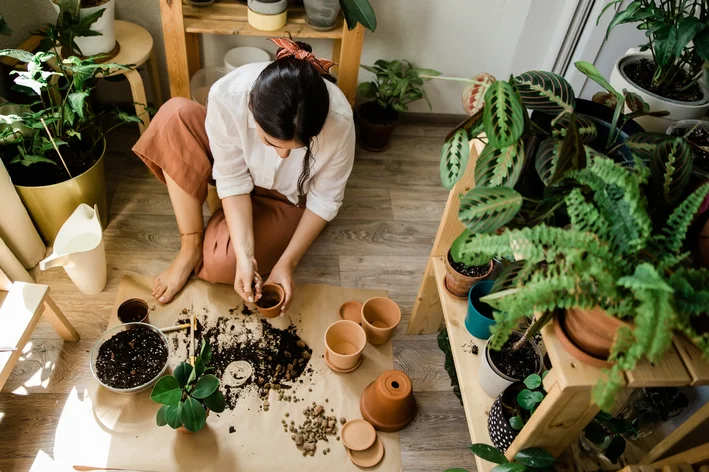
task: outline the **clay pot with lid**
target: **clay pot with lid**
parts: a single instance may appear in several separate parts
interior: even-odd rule
[[[393,300],[383,297],[375,297],[366,301],[362,307],[362,326],[366,334],[367,342],[373,345],[381,345],[386,343],[390,338],[394,330],[401,320],[401,311],[399,307]]]
[[[370,423],[378,430],[384,432],[394,432],[402,430],[412,421],[415,415],[416,407],[411,380],[404,372],[396,370],[389,370],[380,375],[376,380],[367,386],[361,398],[360,409],[363,418]]]
[[[259,312],[266,318],[274,318],[280,315],[280,309],[284,302],[285,298],[285,293],[283,288],[279,285],[270,283],[262,285],[262,297],[256,302],[256,306]]]
[[[362,327],[353,321],[349,320],[339,320],[330,325],[326,331],[324,336],[326,351],[325,355],[327,364],[337,372],[349,372],[355,369],[361,361],[362,356],[362,352],[366,344],[366,336]]]

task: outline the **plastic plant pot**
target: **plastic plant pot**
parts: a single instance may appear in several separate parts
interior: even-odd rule
[[[494,308],[479,299],[489,294],[495,281],[485,280],[476,283],[470,290],[468,296],[468,306],[465,324],[467,331],[473,336],[480,339],[487,339],[491,336],[490,327],[496,323],[493,317]]]

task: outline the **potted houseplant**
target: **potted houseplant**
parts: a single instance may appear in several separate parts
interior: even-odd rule
[[[674,123],[668,128],[666,133],[673,137],[681,137],[685,139],[689,145],[691,149],[693,160],[692,172],[695,176],[703,181],[709,181],[709,122],[702,120],[681,120]]]
[[[462,263],[455,260],[450,251],[449,251],[445,260],[446,273],[444,283],[444,287],[452,296],[463,299],[467,298],[470,290],[473,285],[489,276],[493,269],[494,264],[492,259],[485,256],[481,256],[472,260],[468,263]]]
[[[494,284],[494,280],[484,280],[475,283],[468,292],[468,303],[465,321],[465,327],[470,334],[480,339],[488,339],[490,336],[490,328],[494,323],[494,308],[480,299],[489,294]]]
[[[634,389],[623,408],[618,414],[621,418],[630,422],[633,428],[631,434],[625,434],[631,440],[636,440],[650,435],[660,426],[672,418],[680,414],[689,404],[688,398],[676,387],[649,387],[645,388]]]
[[[541,448],[529,448],[519,451],[515,456],[513,462],[508,461],[503,452],[487,444],[478,443],[472,444],[469,448],[473,454],[486,461],[498,464],[491,472],[505,472],[512,471],[519,472],[539,470],[550,470],[556,461],[554,457],[547,451]],[[444,472],[467,472],[466,469],[455,468],[453,469],[448,469]]]
[[[117,45],[115,37],[115,0],[50,0],[58,15],[56,22],[59,34],[57,38],[63,48],[61,52],[63,57],[74,55],[85,57],[101,54],[107,54],[115,57]]]
[[[488,419],[488,431],[493,444],[502,451],[506,451],[544,398],[546,394],[542,385],[543,378],[550,371],[545,371],[543,376],[536,373],[531,374],[525,378],[524,382],[517,382],[507,387],[503,393],[497,397],[490,411]]]
[[[543,368],[543,361],[541,352],[535,341],[531,338],[525,338],[524,333],[514,330],[508,333],[498,333],[487,341],[481,357],[480,367],[478,371],[478,380],[483,391],[491,397],[496,398],[508,387],[514,383],[521,381],[533,373],[540,373]]]
[[[639,30],[645,31],[647,42],[638,49],[631,49],[615,63],[611,76],[611,82],[617,89],[626,89],[641,96],[653,110],[668,110],[671,114],[665,119],[646,117],[639,119],[640,124],[649,131],[663,132],[672,121],[687,119],[699,119],[706,115],[709,108],[709,92],[703,82],[704,64],[709,58],[709,1],[705,0],[690,2],[679,0],[664,1],[660,6],[651,0],[634,0],[616,12],[608,27],[608,34],[618,25],[626,23],[636,23]],[[620,6],[621,2],[617,0],[608,4],[604,10],[613,5]]]
[[[303,0],[308,24],[314,29],[322,31],[327,31],[333,29],[336,25],[340,10],[342,9],[349,29],[351,30],[355,28],[357,24],[361,24],[366,28],[374,32],[376,28],[376,15],[368,0]]]
[[[388,149],[390,137],[399,122],[399,113],[407,111],[409,103],[422,99],[428,100],[423,89],[424,75],[428,77],[439,75],[438,71],[413,67],[408,61],[404,60],[378,60],[371,66],[362,65],[361,67],[375,75],[375,80],[368,82],[364,82],[359,85],[359,91],[363,98],[370,99],[357,109],[357,116],[359,124],[359,141],[361,146],[368,151],[377,152]]]
[[[158,426],[168,425],[172,428],[185,432],[198,432],[206,425],[206,421],[209,411],[217,413],[223,412],[226,406],[225,398],[219,389],[220,381],[215,375],[208,373],[213,369],[209,366],[212,356],[211,345],[203,338],[199,356],[195,357],[193,365],[184,361],[176,367],[172,375],[162,377],[154,386],[150,396],[152,400],[162,405],[156,415],[156,422]]]
[[[625,435],[634,435],[634,427],[630,422],[624,419],[615,417],[605,412],[599,412],[586,427],[580,436],[578,442],[580,450],[589,455],[600,459],[604,459],[614,464],[618,463],[618,460],[625,451],[626,445]]]
[[[9,115],[0,115],[0,122],[13,124],[0,131],[2,157],[17,191],[45,242],[51,243],[62,225],[80,203],[85,203],[91,207],[97,204],[104,228],[108,220],[104,168],[105,137],[111,130],[125,122],[140,123],[140,117],[120,111],[111,113],[95,112],[90,106],[89,101],[97,76],[118,68],[127,69],[124,65],[109,63],[99,64],[92,58],[84,59],[74,56],[61,60],[56,47],[52,51],[34,53],[18,50],[0,50],[0,56],[8,56],[27,63],[27,71],[13,71],[15,84],[36,100],[24,111]],[[58,34],[54,26],[46,29],[49,38],[57,39]],[[18,131],[20,125],[32,132]]]

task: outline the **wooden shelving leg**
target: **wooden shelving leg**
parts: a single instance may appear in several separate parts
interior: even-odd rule
[[[184,27],[184,20],[182,10],[182,0],[160,0],[160,6],[163,29],[164,41],[166,52],[166,59],[168,71],[171,97],[181,97],[190,98],[189,82],[190,76],[187,39]],[[191,44],[191,48],[195,47]]]
[[[599,407],[591,401],[592,387],[563,385],[557,380],[553,368],[545,378],[544,385],[547,395],[506,452],[506,457],[510,460],[521,450],[532,447],[543,447],[555,457],[558,457],[572,442],[577,440],[582,431],[599,411]]]
[[[658,444],[639,462],[642,464],[650,464],[656,462],[664,456],[685,437],[709,419],[709,403],[706,403]]]
[[[201,68],[201,58],[199,46],[199,34],[189,33],[185,33],[186,43],[186,50],[188,63],[189,73],[189,79]]]
[[[440,327],[443,318],[443,314],[432,265],[430,257],[428,264],[424,274],[424,278],[420,286],[419,291],[409,321],[407,334],[429,334],[436,333]]]
[[[344,31],[339,56],[338,81],[339,86],[352,106],[355,102],[359,69],[362,47],[364,36],[364,27],[360,24],[353,30],[348,30],[346,23],[343,26]]]
[[[342,40],[340,39],[334,39],[333,41],[332,52],[332,61],[338,63],[339,65],[340,58],[340,54],[342,46]],[[337,69],[334,70],[337,71]]]

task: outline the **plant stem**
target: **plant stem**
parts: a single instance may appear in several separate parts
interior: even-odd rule
[[[606,148],[609,148],[616,139],[620,132],[620,131],[617,127],[620,116],[623,109],[625,105],[623,96],[617,96],[618,103],[617,103],[612,120],[608,139],[606,144]]]

